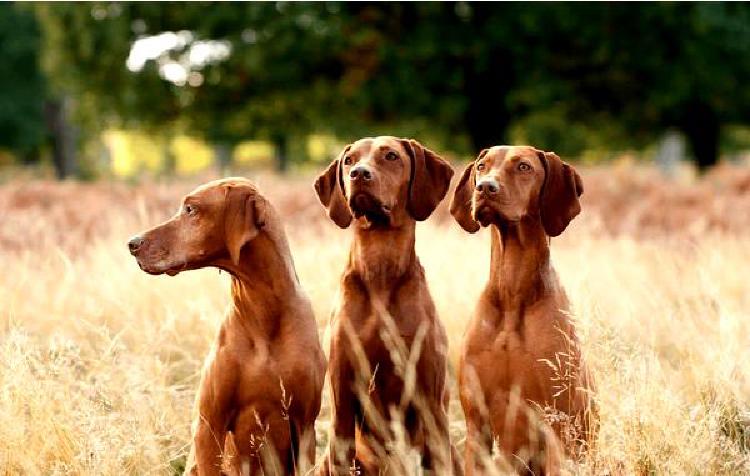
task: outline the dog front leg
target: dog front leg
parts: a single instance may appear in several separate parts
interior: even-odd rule
[[[441,402],[430,405],[430,413],[429,418],[424,418],[423,426],[425,433],[425,444],[423,449],[422,462],[423,469],[432,471],[436,474],[450,474],[454,466],[453,462],[455,450],[450,441],[448,418],[447,412]]]
[[[467,415],[467,429],[464,458],[465,470],[464,472],[465,476],[471,476],[484,474],[484,462],[491,458],[492,448],[492,438],[487,423],[482,421],[482,419],[476,415]]]
[[[222,470],[223,445],[227,432],[223,429],[223,425],[212,425],[204,421],[194,421],[193,440],[184,475],[195,476],[199,476],[222,475]]]
[[[351,387],[353,373],[347,364],[345,369],[340,366],[332,368],[330,383],[332,400],[332,417],[328,448],[326,455],[317,472],[318,476],[331,476],[348,475],[355,458],[355,409],[357,405],[357,400]]]
[[[227,431],[227,415],[234,382],[230,379],[216,380],[216,375],[220,375],[219,369],[224,370],[224,375],[236,375],[236,367],[227,364],[222,360],[209,356],[203,369],[197,397],[194,408],[192,428],[192,444],[184,474],[194,476],[221,475],[224,447]]]

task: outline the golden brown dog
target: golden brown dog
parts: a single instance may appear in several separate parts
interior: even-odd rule
[[[142,269],[151,274],[176,274],[182,271],[212,266],[232,274],[231,292],[232,304],[203,368],[193,422],[193,443],[185,474],[212,475],[221,474],[222,454],[231,454],[227,472],[231,474],[292,474],[314,464],[315,448],[314,422],[319,412],[325,365],[311,305],[298,281],[281,221],[271,205],[247,179],[235,178],[211,182],[198,188],[185,197],[178,213],[168,221],[130,240],[129,247]]]
[[[429,216],[447,192],[453,171],[449,164],[414,140],[378,137],[362,139],[346,147],[340,155],[316,181],[315,188],[331,219],[342,229],[353,223],[354,235],[348,263],[341,279],[339,301],[331,317],[329,368],[333,412],[329,448],[325,459],[319,470],[320,474],[349,474],[350,465],[355,464],[360,474],[377,474],[385,470],[385,450],[391,437],[389,423],[394,411],[402,418],[410,442],[422,452],[425,468],[450,468],[451,448],[448,437],[446,372],[447,339],[431,298],[422,267],[415,253],[415,223]],[[408,363],[393,355],[400,348],[412,353]]]
[[[554,154],[526,146],[498,146],[482,151],[476,160],[466,168],[457,186],[451,205],[451,213],[465,230],[474,233],[482,226],[491,226],[492,244],[489,282],[482,293],[464,340],[459,371],[460,397],[467,421],[466,475],[481,474],[481,459],[491,451],[492,443],[496,439],[505,456],[517,469],[537,474],[557,474],[560,461],[560,445],[570,447],[571,440],[584,440],[589,437],[590,397],[592,383],[581,358],[574,326],[568,314],[568,301],[550,262],[548,238],[560,235],[580,210],[579,197],[583,192],[582,182],[575,170]],[[551,422],[555,432],[545,431],[544,418]]]

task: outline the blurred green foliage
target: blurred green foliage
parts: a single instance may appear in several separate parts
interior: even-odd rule
[[[106,127],[132,128],[163,136],[165,145],[177,134],[191,134],[214,144],[218,157],[230,158],[232,148],[247,138],[272,141],[280,169],[292,158],[305,159],[304,137],[312,133],[332,134],[345,139],[381,133],[416,136],[438,148],[466,156],[492,144],[523,141],[571,157],[589,150],[643,149],[669,129],[682,132],[699,167],[715,164],[721,146],[729,149],[743,142],[726,138],[726,126],[746,125],[750,110],[750,36],[750,5],[743,3],[471,3],[467,2],[361,3],[254,2],[250,3],[92,3],[36,4],[23,10],[5,5],[0,20],[26,32],[11,35],[30,49],[29,58],[39,54],[51,87],[51,98],[73,98],[73,117],[83,141],[97,137]],[[146,61],[142,69],[125,66],[135,41],[170,32],[181,38],[179,43]],[[197,64],[190,60],[204,42],[219,42],[229,48],[229,56]],[[42,29],[41,53],[35,27],[11,19],[33,9]],[[165,65],[182,71],[182,81],[166,80]]]
[[[5,3],[0,5],[0,80],[0,147],[12,150],[25,160],[32,160],[45,139],[44,102],[46,95],[46,84],[39,67],[40,32],[32,12],[17,9],[11,4]]]
[[[661,2],[630,4],[551,4],[520,12],[519,21],[526,26],[524,34],[518,38],[522,53],[532,61],[524,71],[525,80],[509,96],[520,115],[539,115],[547,111],[563,111],[560,116],[573,131],[579,125],[602,129],[605,140],[620,146],[641,147],[671,127],[679,130],[686,136],[698,165],[702,167],[713,165],[717,159],[722,125],[747,121],[750,114],[750,89],[742,86],[750,77],[750,5],[741,3],[674,3]],[[535,132],[535,123],[528,126],[530,141],[542,140],[549,135],[549,127]]]

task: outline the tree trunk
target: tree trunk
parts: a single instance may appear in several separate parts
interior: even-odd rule
[[[47,102],[45,106],[45,113],[47,126],[52,135],[53,162],[55,169],[57,178],[61,180],[78,174],[78,168],[76,158],[76,133],[74,127],[68,122],[69,104],[69,99],[64,97],[60,100],[52,100]]]
[[[468,64],[465,92],[468,102],[465,117],[465,122],[472,145],[476,152],[482,149],[503,143],[506,131],[510,121],[510,114],[506,105],[506,94],[509,89],[511,72],[507,66],[503,70],[498,65],[507,65],[511,62],[502,60],[502,52],[496,52],[496,58],[498,59],[480,70],[476,64]]]
[[[690,145],[698,170],[702,173],[706,171],[717,163],[719,158],[719,143],[720,125],[717,117],[714,111],[711,107],[704,104],[694,104],[687,108],[684,118],[682,129]]]
[[[272,140],[274,147],[275,158],[276,164],[276,168],[279,173],[284,174],[287,172],[289,163],[288,150],[288,136],[281,134],[273,137]]]
[[[481,87],[475,87],[468,97],[469,101],[465,117],[467,129],[473,149],[477,152],[482,149],[503,143],[509,120],[506,109],[500,107],[492,107],[487,97],[477,91],[486,91],[486,93],[495,95],[502,94],[502,92]]]
[[[20,158],[23,165],[38,164],[40,159],[40,153],[39,149],[35,147],[35,148],[22,154]]]
[[[172,143],[172,135],[169,133],[165,133],[162,138],[162,168],[162,174],[167,175],[174,175],[176,168],[176,158],[173,152],[171,147]]]
[[[214,143],[214,151],[216,164],[220,174],[222,175],[226,175],[232,163],[232,153],[234,148],[231,144],[224,142]]]

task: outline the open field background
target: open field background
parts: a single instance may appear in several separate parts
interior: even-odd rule
[[[212,269],[185,273],[173,278],[147,276],[126,251],[127,237],[168,217],[177,209],[179,198],[204,178],[167,182],[77,184],[16,179],[0,187],[0,474],[171,474],[183,466],[189,438],[190,412],[200,366],[228,301],[228,277]],[[586,474],[746,474],[750,473],[750,296],[748,278],[750,259],[750,169],[720,168],[694,184],[688,179],[667,182],[647,167],[616,167],[584,169],[583,213],[552,246],[553,260],[570,298],[584,341],[585,353],[598,380],[601,427],[599,448],[569,471]],[[349,236],[327,221],[311,187],[313,174],[283,179],[263,174],[251,176],[284,216],[299,275],[314,304],[322,335],[348,249]],[[446,201],[432,218],[418,227],[417,247],[441,316],[447,328],[454,364],[469,312],[487,276],[489,233],[467,235],[448,217]],[[459,405],[453,401],[452,435],[461,447],[464,427]],[[328,409],[325,403],[319,422],[321,448],[327,427]]]

